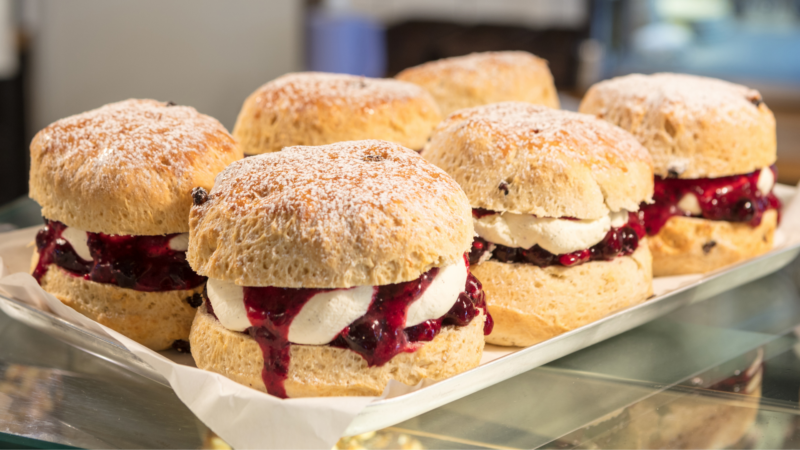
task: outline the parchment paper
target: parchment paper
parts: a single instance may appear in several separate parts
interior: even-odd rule
[[[347,397],[288,399],[279,399],[236,383],[222,376],[171,360],[81,315],[41,289],[29,272],[33,248],[32,244],[37,227],[0,234],[0,293],[32,305],[85,328],[90,331],[117,341],[167,379],[177,395],[200,420],[236,449],[261,448],[331,448],[362,409],[377,399],[394,397],[429,386],[430,382],[411,387],[392,381],[381,397]],[[782,221],[775,239],[775,250],[800,243],[800,196],[794,196],[794,188],[778,185],[775,192],[784,203]],[[658,296],[700,280],[704,275],[680,276],[654,279],[654,291]],[[487,345],[481,364],[483,364],[514,352],[520,349]]]

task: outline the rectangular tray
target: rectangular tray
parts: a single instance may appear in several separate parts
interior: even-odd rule
[[[688,304],[703,300],[777,271],[791,262],[800,252],[800,243],[775,250],[756,258],[745,261],[690,283],[680,288],[533,346],[508,353],[468,371],[418,390],[393,398],[378,400],[370,404],[360,413],[346,430],[345,435],[354,435],[391,426],[419,415],[584,348],[639,326]],[[170,386],[163,377],[121,345],[19,301],[0,295],[0,309],[13,318],[87,352],[162,384]],[[165,352],[165,356],[182,363],[187,363],[190,358],[173,352]],[[503,348],[487,345],[486,354],[509,351]]]

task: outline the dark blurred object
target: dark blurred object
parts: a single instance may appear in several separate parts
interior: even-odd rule
[[[0,77],[0,205],[5,204],[27,192],[28,155],[26,137],[25,82],[25,77],[27,70],[26,40],[20,35],[15,44],[19,59],[19,64],[13,72]]]
[[[387,30],[387,43],[388,75],[392,76],[405,68],[442,58],[465,55],[474,52],[517,50],[527,51],[548,61],[556,86],[560,89],[571,89],[575,87],[578,68],[578,49],[580,44],[589,34],[588,23],[577,29],[535,29],[518,26],[492,25],[468,25],[436,21],[411,20],[390,26]]]
[[[0,205],[5,204],[27,192],[28,161],[27,144],[25,140],[25,126],[24,89],[23,77],[21,72],[11,79],[0,79],[0,175]],[[22,66],[24,67],[24,58]]]

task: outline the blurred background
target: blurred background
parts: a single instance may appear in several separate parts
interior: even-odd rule
[[[675,71],[717,77],[758,88],[777,117],[780,181],[795,184],[800,178],[800,0],[271,0],[267,1],[155,0],[125,1],[117,0],[0,0],[0,206],[27,193],[27,147],[34,133],[54,120],[130,97],[146,97],[193,106],[232,128],[243,99],[260,85],[289,71],[315,70],[390,77],[404,68],[440,58],[490,50],[526,50],[548,60],[565,109],[576,109],[581,96],[592,83],[608,77],[635,72]]]

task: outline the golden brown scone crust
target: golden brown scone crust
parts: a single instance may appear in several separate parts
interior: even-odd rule
[[[236,162],[220,174],[207,202],[191,209],[190,240],[187,258],[193,269],[201,275],[234,282],[239,285],[317,288],[336,288],[369,285],[383,285],[416,279],[429,269],[453,263],[469,250],[474,235],[469,201],[454,180],[411,150],[385,141],[368,140],[347,142],[315,147],[289,147],[280,152],[260,155]]]
[[[42,216],[87,231],[123,235],[160,235],[187,231],[192,189],[198,186],[210,189],[217,174],[231,162],[242,158],[242,153],[233,139],[218,121],[187,106],[172,106],[152,100],[126,100],[57,121],[37,133],[31,144],[30,197],[42,205]]]
[[[422,154],[424,158],[442,168],[458,182],[466,193],[473,207],[546,217],[571,217],[583,219],[596,219],[607,215],[610,211],[637,210],[641,202],[650,200],[653,192],[653,176],[651,159],[646,150],[629,134],[615,126],[591,116],[518,102],[506,102],[462,110],[451,115],[438,126]]]
[[[494,261],[488,261],[472,266],[470,271],[482,282],[489,311],[494,320],[494,330],[486,338],[486,343],[509,346],[530,346],[605,317],[617,311],[642,303],[652,295],[651,255],[645,239],[640,242],[639,248],[630,256],[616,258],[610,261],[593,261],[572,267],[552,266],[543,268],[528,264],[511,264]]]
[[[419,85],[431,93],[436,100],[444,117],[460,109],[508,101],[517,101],[542,105],[558,109],[559,102],[551,73],[548,67],[547,61],[523,51],[473,53],[469,55],[442,59],[406,69],[399,73],[395,78]]]
[[[203,291],[204,284],[192,290],[180,290],[157,292],[145,292],[122,288],[115,285],[98,283],[70,275],[52,263],[41,280],[41,288],[53,295],[66,305],[87,317],[120,333],[133,340],[155,351],[168,349],[176,339],[188,340],[190,329],[196,310],[189,305],[187,298]],[[34,253],[33,260],[38,261],[38,254]]]
[[[401,353],[382,366],[370,368],[361,356],[350,350],[327,346],[291,345],[291,360],[285,386],[288,397],[359,396],[380,396],[389,380],[393,379],[409,385],[415,385],[424,379],[441,380],[478,366],[481,358],[484,345],[483,332],[484,314],[479,314],[471,323],[463,327],[443,327],[439,335],[412,353]],[[265,392],[266,388],[262,379],[263,355],[258,343],[247,334],[229,331],[206,311],[206,307],[202,304],[193,322],[190,338],[192,356],[199,368],[218,373],[246,386]]]
[[[662,73],[651,75],[635,74],[616,78],[598,83],[591,87],[581,103],[580,112],[595,115],[632,133],[650,152],[653,158],[655,174],[664,177],[671,172],[681,178],[710,178],[747,173],[772,165],[776,159],[776,126],[773,114],[763,101],[758,91],[716,79],[680,74]]]
[[[708,272],[770,251],[773,246],[774,233],[777,226],[777,213],[774,209],[764,212],[761,224],[754,228],[746,223],[737,223],[725,221],[714,221],[700,218],[686,217],[671,217],[657,234],[648,238],[651,251],[653,255],[653,267],[654,277]]]
[[[423,89],[415,85],[395,80],[377,79],[341,74],[304,72],[287,74],[262,86],[246,99],[238,117],[233,132],[246,154],[251,155],[278,151],[285,147],[300,145],[321,145],[344,141],[366,139],[379,139],[397,143],[416,150],[422,149],[434,127],[442,118],[434,99]]]

